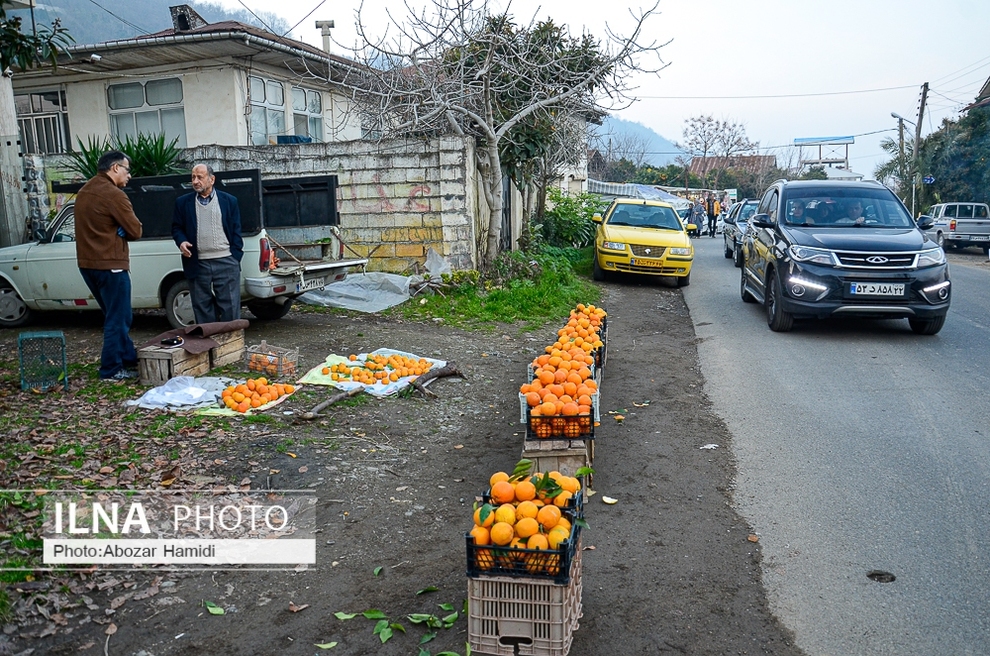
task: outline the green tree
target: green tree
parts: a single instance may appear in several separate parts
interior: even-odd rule
[[[812,166],[798,177],[799,180],[828,180],[828,176],[823,166],[819,165],[820,166]]]
[[[49,62],[53,67],[57,67],[57,58],[73,41],[67,30],[61,26],[60,20],[56,19],[50,27],[43,25],[37,29],[37,34],[26,34],[22,32],[22,19],[18,16],[8,16],[5,10],[0,6],[0,72],[10,67],[16,67],[25,70],[36,66],[43,62]]]

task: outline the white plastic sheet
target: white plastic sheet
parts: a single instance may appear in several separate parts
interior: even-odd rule
[[[178,376],[169,380],[163,385],[153,388],[136,400],[125,401],[125,405],[151,409],[189,409],[203,407],[216,404],[220,398],[222,392],[232,381],[228,379],[215,377],[204,377]]]

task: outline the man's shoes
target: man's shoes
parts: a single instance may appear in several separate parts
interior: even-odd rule
[[[137,372],[125,369],[122,369],[117,372],[111,376],[106,378],[102,378],[101,380],[108,381],[120,381],[133,379],[138,377]]]

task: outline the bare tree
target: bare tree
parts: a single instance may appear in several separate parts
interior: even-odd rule
[[[621,36],[606,27],[602,42],[586,33],[573,38],[564,27],[534,19],[524,26],[516,25],[509,13],[492,14],[488,0],[432,0],[428,7],[417,11],[406,5],[409,16],[400,20],[390,13],[385,36],[373,37],[357,11],[358,47],[353,49],[354,59],[364,65],[331,81],[341,88],[348,89],[369,131],[386,136],[454,134],[473,136],[479,141],[476,157],[489,214],[482,230],[486,239],[478,245],[486,268],[497,254],[501,238],[502,190],[502,149],[529,129],[538,131],[549,122],[558,123],[565,117],[607,110],[631,102],[629,82],[633,72],[655,73],[664,67],[658,52],[662,44],[642,42],[644,23],[656,7],[632,15],[635,24]],[[656,57],[656,66],[647,66],[640,61],[647,56]]]
[[[717,189],[721,172],[733,156],[755,151],[758,147],[758,143],[752,142],[747,138],[744,125],[726,119],[718,120],[709,114],[685,119],[686,126],[683,131],[684,143],[677,144],[679,148],[701,158],[702,168],[700,175],[704,180],[714,170],[716,175],[713,185]]]

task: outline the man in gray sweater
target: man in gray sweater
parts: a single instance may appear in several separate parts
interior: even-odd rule
[[[201,323],[233,321],[240,318],[240,261],[243,255],[243,244],[239,207],[235,196],[214,188],[215,178],[212,167],[199,163],[192,168],[191,183],[194,193],[183,195],[176,200],[173,217],[172,236],[183,256],[183,269],[190,286],[190,294],[196,322]]]

